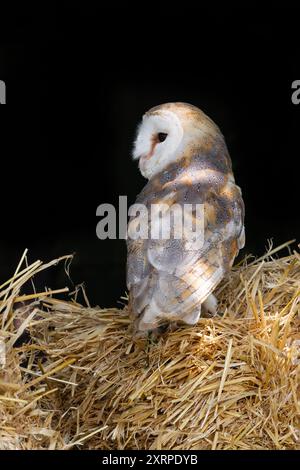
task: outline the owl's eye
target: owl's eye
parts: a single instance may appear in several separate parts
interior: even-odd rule
[[[166,139],[168,135],[167,133],[158,133],[158,139],[160,143],[164,142]]]

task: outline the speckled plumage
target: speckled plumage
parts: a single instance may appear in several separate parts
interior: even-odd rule
[[[229,271],[238,252],[244,245],[244,206],[240,189],[235,183],[232,171],[231,162],[224,139],[218,128],[204,113],[194,106],[183,103],[170,103],[151,109],[145,116],[154,116],[167,110],[166,119],[167,126],[170,113],[175,114],[182,127],[182,137],[175,151],[168,158],[167,164],[153,175],[137,198],[137,203],[142,203],[148,208],[153,204],[162,202],[170,207],[174,204],[195,203],[204,204],[204,244],[200,249],[192,251],[186,250],[186,240],[143,239],[133,240],[128,237],[127,283],[130,294],[130,309],[137,320],[138,330],[150,330],[156,327],[161,320],[181,320],[190,324],[197,323],[201,310],[201,306],[209,297],[223,277]],[[150,156],[144,153],[143,157],[148,165],[153,157],[153,143]],[[136,219],[132,217],[129,223],[129,229]]]

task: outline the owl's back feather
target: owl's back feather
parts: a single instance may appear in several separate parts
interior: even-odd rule
[[[183,160],[183,164],[174,163],[168,168],[149,181],[136,201],[145,205],[150,213],[150,205],[156,203],[163,203],[169,206],[164,215],[169,218],[172,204],[204,204],[204,243],[198,250],[187,250],[186,239],[142,239],[134,240],[128,237],[127,283],[130,294],[130,308],[134,316],[139,318],[139,329],[154,329],[160,320],[165,319],[173,320],[180,319],[189,323],[195,323],[199,317],[201,305],[213,291],[231,267],[238,252],[244,245],[244,206],[240,189],[234,182],[230,159],[224,142],[221,138],[206,153],[194,154],[192,150]],[[129,222],[129,229],[137,221],[132,216]],[[152,224],[158,221],[146,219],[150,229]]]

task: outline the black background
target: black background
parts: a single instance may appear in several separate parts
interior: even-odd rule
[[[12,274],[25,247],[29,248],[29,261],[39,258],[46,260],[73,252],[77,253],[71,268],[71,277],[76,285],[84,281],[91,303],[106,306],[115,305],[125,290],[126,245],[124,240],[99,241],[96,237],[96,207],[105,202],[118,205],[118,195],[128,195],[128,204],[132,204],[145,182],[131,158],[131,152],[136,126],[143,113],[152,106],[168,101],[186,101],[198,106],[218,124],[224,135],[231,155],[236,181],[242,187],[246,208],[246,247],[243,253],[262,254],[270,237],[276,245],[293,238],[300,239],[299,206],[299,140],[300,106],[291,104],[292,82],[300,78],[299,43],[299,11],[292,9],[242,9],[220,10],[216,7],[209,10],[185,2],[160,5],[149,3],[134,8],[85,6],[71,3],[64,7],[38,7],[1,15],[0,48],[0,79],[5,80],[7,88],[7,106],[1,106],[1,182],[0,283]],[[62,287],[68,283],[62,268],[55,268],[36,281],[38,286]]]

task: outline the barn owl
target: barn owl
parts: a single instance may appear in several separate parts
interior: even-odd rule
[[[197,323],[201,314],[201,308],[213,315],[217,313],[217,300],[213,294],[216,287],[231,268],[235,258],[245,242],[244,219],[244,205],[240,188],[235,184],[230,157],[222,134],[213,121],[198,108],[190,104],[178,102],[159,105],[145,113],[139,126],[134,144],[133,159],[138,160],[139,168],[142,174],[148,181],[135,202],[148,208],[153,204],[164,202],[170,209],[173,204],[202,204],[204,208],[204,234],[202,246],[196,250],[187,250],[186,239],[171,239],[135,238],[127,237],[127,284],[129,292],[129,307],[136,324],[137,330],[147,332],[155,329],[163,322],[181,321],[186,324],[192,325]],[[128,235],[136,223],[137,216],[133,215],[128,223]],[[147,215],[147,223],[151,225],[157,222]]]

